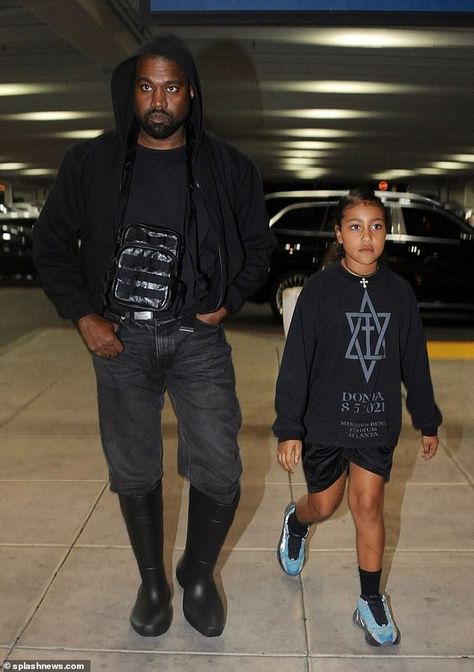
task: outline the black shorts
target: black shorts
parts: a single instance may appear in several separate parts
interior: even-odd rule
[[[393,457],[394,447],[385,446],[367,447],[361,448],[332,446],[304,443],[303,448],[303,457],[302,464],[308,488],[309,493],[322,492],[331,486],[348,469],[350,462],[382,477],[387,481],[389,480]]]

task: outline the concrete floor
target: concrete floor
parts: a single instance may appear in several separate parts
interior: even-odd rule
[[[284,335],[268,318],[246,311],[228,322],[227,335],[233,347],[239,394],[245,420],[240,439],[245,466],[240,507],[219,566],[228,606],[227,626],[221,638],[205,639],[188,626],[181,611],[182,591],[174,580],[174,621],[168,633],[158,638],[142,638],[132,631],[127,618],[138,586],[138,575],[115,496],[110,493],[99,441],[94,382],[89,356],[74,329],[60,324],[22,333],[0,349],[0,598],[0,660],[91,661],[91,669],[118,672],[240,670],[270,672],[454,672],[474,669],[474,587],[473,482],[474,468],[474,359],[433,359],[432,370],[437,398],[445,417],[438,456],[427,464],[419,458],[418,438],[406,417],[386,501],[387,545],[383,580],[402,634],[401,646],[380,651],[366,645],[361,631],[352,624],[351,617],[358,591],[353,527],[346,504],[312,536],[310,557],[301,578],[290,579],[282,573],[274,555],[285,504],[305,491],[301,470],[290,481],[274,458],[275,442],[271,434],[274,386]],[[175,473],[176,427],[168,404],[164,417],[166,444],[166,561],[170,579],[184,543],[188,488]]]

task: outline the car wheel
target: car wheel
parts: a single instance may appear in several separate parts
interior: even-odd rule
[[[284,274],[279,277],[272,286],[270,293],[270,304],[274,316],[278,321],[282,321],[283,311],[283,291],[289,288],[303,286],[306,280],[309,276],[309,273],[302,271],[292,271]]]

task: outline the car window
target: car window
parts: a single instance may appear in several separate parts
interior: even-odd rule
[[[403,207],[402,211],[405,223],[407,235],[426,237],[447,239],[452,238],[458,239],[461,232],[460,228],[456,221],[437,211],[420,207]]]
[[[300,204],[287,206],[275,218],[272,227],[275,230],[289,230],[293,231],[302,230],[322,230],[327,208],[325,204]]]
[[[287,197],[278,197],[274,198],[266,199],[266,207],[269,219],[271,219],[286,207],[294,202]]]

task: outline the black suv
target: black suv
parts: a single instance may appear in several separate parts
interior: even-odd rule
[[[474,313],[474,229],[436,201],[415,194],[399,192],[376,192],[387,207],[390,231],[387,237],[384,256],[386,264],[410,282],[415,292],[421,309]],[[319,269],[329,247],[334,240],[334,219],[337,202],[347,191],[301,191],[275,192],[266,196],[271,228],[278,240],[278,247],[273,254],[268,281],[255,299],[262,301],[269,301],[276,318],[282,315],[282,291],[288,287],[302,285],[307,277]]]

